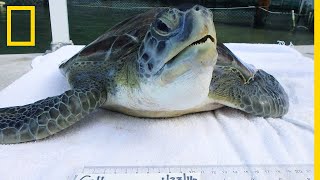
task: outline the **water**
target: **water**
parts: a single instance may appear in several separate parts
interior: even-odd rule
[[[70,33],[70,37],[74,44],[80,44],[84,45],[89,43],[102,34],[115,24],[127,18],[144,11],[142,10],[127,10],[111,9],[96,7],[82,7],[68,6]],[[218,41],[223,42],[248,43],[275,43],[279,40],[285,41],[288,45],[290,41],[295,45],[309,45],[314,43],[314,35],[304,29],[299,29],[295,32],[291,32],[287,30],[263,29],[255,29],[249,26],[230,25],[218,23],[215,23]],[[50,17],[48,8],[38,7],[36,10],[36,47],[6,47],[6,11],[3,7],[0,11],[0,54],[8,54],[12,53],[16,54],[23,53],[35,53],[44,52],[48,49],[50,49],[51,37]],[[14,11],[12,15],[12,39],[21,41],[29,39],[29,11]]]

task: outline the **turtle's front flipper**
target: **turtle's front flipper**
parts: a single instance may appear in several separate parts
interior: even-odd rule
[[[229,50],[225,47],[220,46],[220,50],[218,56],[218,60],[212,75],[212,80],[210,86],[209,96],[215,102],[244,111],[250,114],[266,117],[280,117],[288,112],[289,104],[288,96],[278,81],[271,75],[262,70],[256,70],[250,69],[244,64]]]
[[[94,86],[89,88],[80,88],[67,91],[61,95],[41,100],[29,105],[4,108],[0,109],[0,144],[9,144],[26,142],[45,138],[66,128],[78,121],[86,115],[99,107],[106,101],[106,94],[104,91]]]

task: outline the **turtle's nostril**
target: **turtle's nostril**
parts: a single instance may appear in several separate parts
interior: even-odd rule
[[[199,5],[198,7],[197,5],[195,8],[196,11],[199,11],[200,9]]]

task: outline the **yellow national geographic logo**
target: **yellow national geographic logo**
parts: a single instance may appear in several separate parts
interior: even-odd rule
[[[7,6],[7,46],[35,46],[35,6]],[[30,41],[12,41],[11,26],[12,25],[11,18],[12,11],[17,11],[21,10],[26,11],[30,11]]]

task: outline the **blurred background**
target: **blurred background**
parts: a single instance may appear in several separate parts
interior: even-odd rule
[[[74,44],[81,45],[85,45],[91,42],[110,28],[117,23],[129,17],[147,10],[154,7],[161,7],[174,6],[186,3],[199,4],[203,5],[211,9],[214,15],[214,20],[216,28],[218,41],[226,43],[270,43],[275,44],[281,41],[287,45],[291,43],[294,45],[314,45],[314,2],[311,0],[175,0],[174,2],[170,0],[67,0],[68,6],[68,13],[70,33],[70,38]],[[50,49],[51,37],[50,17],[48,4],[48,0],[0,0],[0,54],[42,53]],[[36,47],[6,47],[6,6],[9,5],[36,5]],[[28,41],[30,28],[29,11],[12,11],[12,41]]]

